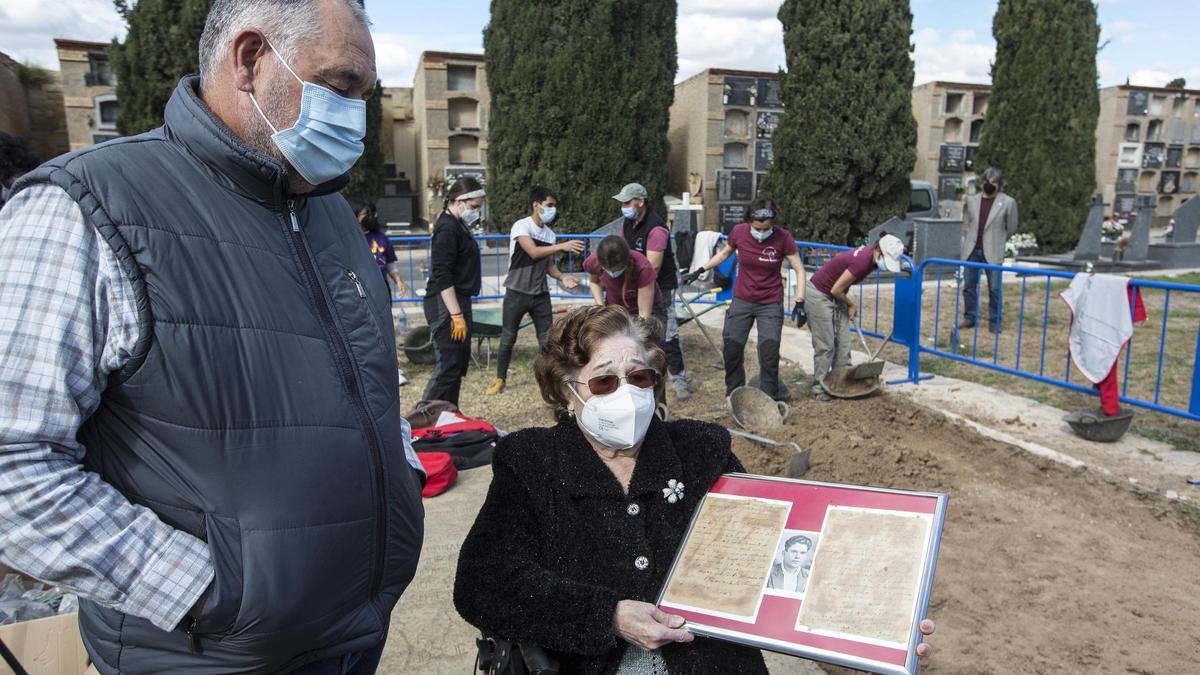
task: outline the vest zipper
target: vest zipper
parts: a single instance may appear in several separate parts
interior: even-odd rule
[[[319,320],[333,349],[335,360],[367,438],[372,457],[374,480],[373,488],[376,513],[376,554],[371,580],[370,593],[372,597],[378,594],[381,588],[385,559],[387,517],[382,446],[365,401],[365,396],[348,347],[343,336],[336,323],[330,300],[320,279],[306,239],[301,230],[296,213],[294,200],[288,199],[287,212],[291,226],[291,236],[295,247],[297,261],[311,288]],[[365,298],[365,293],[356,275],[350,270],[349,275],[356,283],[360,297]]]
[[[364,299],[367,297],[364,289],[356,273],[351,270],[347,270],[348,277],[352,280],[356,287],[360,299]]]

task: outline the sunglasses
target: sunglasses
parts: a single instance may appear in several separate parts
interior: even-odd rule
[[[636,387],[643,389],[653,388],[657,383],[659,375],[657,371],[650,368],[631,371],[623,377],[616,375],[603,375],[590,378],[587,382],[575,381],[576,384],[586,384],[591,394],[597,396],[609,394],[617,390],[622,380]]]

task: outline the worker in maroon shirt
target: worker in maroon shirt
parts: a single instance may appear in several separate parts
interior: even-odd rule
[[[962,215],[963,233],[961,256],[963,260],[999,265],[1003,264],[1006,242],[1018,229],[1018,210],[1016,200],[1001,191],[1004,185],[1002,170],[992,165],[983,173],[982,194],[971,195],[965,202]],[[975,328],[978,314],[980,268],[968,266],[964,268],[963,300],[964,314],[959,329]],[[1001,269],[985,269],[989,295],[989,315],[988,330],[999,333],[1001,326],[999,287],[1001,281]]]
[[[848,293],[851,286],[862,281],[876,269],[899,273],[905,244],[898,238],[890,234],[882,236],[874,245],[858,247],[838,254],[825,263],[810,277],[806,294],[808,321],[814,350],[813,393],[819,400],[831,400],[819,384],[831,370],[849,366],[852,340],[850,328],[859,310]]]

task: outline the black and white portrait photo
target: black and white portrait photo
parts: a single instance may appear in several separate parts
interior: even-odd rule
[[[792,530],[784,530],[766,585],[766,592],[777,595],[802,596],[805,591],[817,543],[820,535],[815,532]]]

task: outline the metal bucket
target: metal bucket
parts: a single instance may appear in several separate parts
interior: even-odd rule
[[[879,392],[882,387],[882,380],[878,377],[871,379],[857,379],[852,372],[852,368],[841,368],[830,372],[820,382],[822,389],[830,396],[842,399],[857,399],[869,397]]]
[[[1127,431],[1131,424],[1134,412],[1130,408],[1120,409],[1116,416],[1107,416],[1100,410],[1092,410],[1074,411],[1065,415],[1064,419],[1076,434],[1084,439],[1099,442],[1115,442]]]
[[[755,387],[744,386],[733,390],[727,398],[727,404],[734,421],[743,428],[754,429],[774,428],[782,425],[790,412],[790,408],[786,403],[774,400],[768,395]]]

